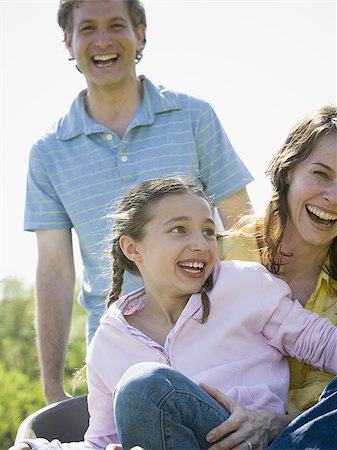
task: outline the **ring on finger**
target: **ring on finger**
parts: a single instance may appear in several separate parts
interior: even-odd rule
[[[251,450],[253,449],[253,447],[251,443],[252,442],[250,442],[246,440],[242,441],[247,445],[248,449]]]

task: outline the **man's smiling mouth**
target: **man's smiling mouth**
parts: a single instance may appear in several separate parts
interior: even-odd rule
[[[92,59],[94,63],[97,67],[104,67],[112,64],[116,62],[119,56],[117,53],[109,53],[111,54],[100,55],[96,55],[92,57]]]

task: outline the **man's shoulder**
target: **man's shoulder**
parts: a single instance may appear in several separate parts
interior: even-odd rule
[[[61,118],[55,122],[34,142],[33,147],[33,148],[37,148],[37,149],[46,145],[52,144],[56,139],[57,141],[57,133],[58,125],[61,119]]]
[[[170,98],[176,102],[181,104],[183,108],[184,107],[189,107],[193,105],[205,108],[207,108],[211,105],[207,101],[200,97],[195,94],[184,92],[170,88],[164,87],[166,86],[159,85],[158,88],[161,95],[167,98]]]
[[[198,95],[186,92],[182,92],[181,90],[170,87],[160,84],[155,84],[148,79],[144,77],[142,77],[146,84],[146,88],[150,95],[157,95],[163,100],[169,104],[174,105],[183,109],[187,108],[191,108],[191,106],[206,108],[210,107],[209,103]]]
[[[37,139],[33,146],[38,148],[41,146],[52,144],[61,140],[67,140],[67,135],[70,134],[71,135],[75,133],[74,128],[76,125],[77,129],[80,125],[79,121],[80,122],[79,118],[83,115],[81,114],[82,104],[82,98],[84,90],[76,96],[72,102],[68,111],[67,111],[49,127],[44,134]]]

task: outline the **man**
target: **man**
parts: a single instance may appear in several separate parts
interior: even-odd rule
[[[87,337],[89,341],[98,325],[104,306],[106,293],[109,288],[108,262],[104,257],[104,241],[108,242],[110,226],[109,217],[114,200],[125,194],[131,186],[146,179],[174,174],[196,178],[215,200],[224,226],[230,226],[239,214],[252,211],[245,186],[253,179],[234,151],[212,108],[201,100],[154,86],[147,78],[136,76],[136,62],[140,60],[146,41],[146,21],[144,8],[138,0],[61,0],[58,15],[58,22],[64,32],[65,43],[71,56],[86,79],[87,87],[74,101],[68,114],[60,120],[53,131],[45,136],[34,145],[31,152],[27,186],[25,229],[37,232],[38,258],[36,290],[37,298],[37,338],[45,395],[48,403],[68,398],[63,386],[64,363],[71,321],[75,276],[72,247],[71,227],[75,229],[78,237],[84,266],[83,283],[79,301],[88,312]],[[137,279],[128,279],[124,285],[124,292],[137,288]]]

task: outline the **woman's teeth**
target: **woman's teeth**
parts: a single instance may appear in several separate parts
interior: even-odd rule
[[[337,220],[337,214],[327,213],[326,213],[322,211],[316,207],[309,205],[307,205],[307,210],[321,219],[329,221],[332,221]]]

